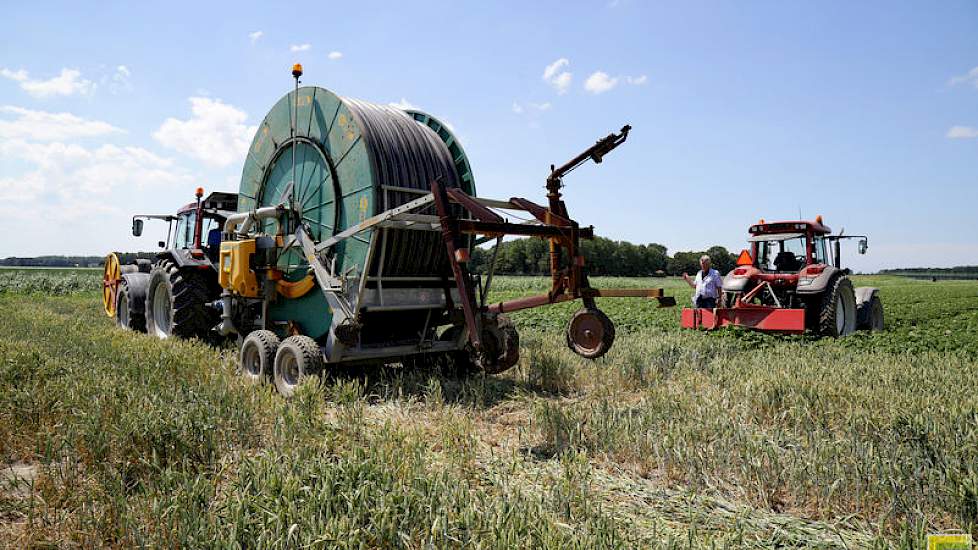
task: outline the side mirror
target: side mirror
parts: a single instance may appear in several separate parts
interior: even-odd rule
[[[141,219],[133,219],[132,231],[132,235],[136,237],[142,236],[144,221]]]
[[[867,239],[863,238],[858,241],[858,253],[862,255],[865,254],[868,248],[868,243]]]
[[[158,247],[161,248],[165,248],[166,246],[166,245],[165,241],[158,241]]]

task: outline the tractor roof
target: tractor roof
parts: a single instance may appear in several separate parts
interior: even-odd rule
[[[225,217],[237,210],[237,194],[224,192],[212,192],[202,201],[202,205],[205,210],[216,213]],[[196,202],[186,204],[178,210],[178,215],[183,213],[196,209]]]
[[[810,230],[817,235],[823,235],[831,233],[831,229],[820,221],[800,220],[795,220],[768,222],[762,220],[758,223],[750,226],[749,231],[750,235],[766,235],[771,234],[807,232]]]

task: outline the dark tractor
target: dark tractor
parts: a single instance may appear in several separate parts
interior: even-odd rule
[[[749,228],[750,249],[742,251],[736,267],[723,278],[723,297],[717,309],[685,308],[682,314],[682,327],[713,329],[730,325],[775,332],[802,333],[807,330],[819,336],[840,337],[861,329],[883,330],[883,307],[876,288],[866,287],[854,288],[850,279],[850,269],[841,267],[840,244],[841,239],[858,238],[858,252],[863,255],[868,247],[868,237],[857,235],[833,235],[819,215],[815,221],[787,221],[767,223],[763,220]]]
[[[142,236],[144,220],[153,219],[167,222],[167,238],[158,244],[163,250],[155,254],[155,260],[137,259],[134,264],[120,265],[115,253],[107,255],[103,283],[103,305],[107,314],[114,317],[120,327],[149,333],[161,338],[176,336],[187,338],[208,336],[211,330],[220,320],[220,311],[210,306],[221,294],[217,270],[221,238],[221,229],[227,217],[237,210],[237,194],[216,191],[203,199],[203,189],[197,188],[196,201],[180,208],[175,215],[133,215],[132,235]]]

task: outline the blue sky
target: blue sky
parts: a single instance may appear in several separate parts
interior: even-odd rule
[[[867,256],[848,255],[854,268],[864,270],[896,266],[978,264],[978,3],[788,2],[659,3],[619,0],[607,2],[524,2],[318,3],[293,5],[182,3],[23,4],[7,5],[0,44],[0,255],[103,254],[109,250],[153,249],[154,231],[140,240],[127,236],[131,213],[171,211],[192,198],[193,187],[236,191],[243,153],[265,111],[291,87],[290,64],[298,60],[306,67],[304,82],[377,103],[411,103],[450,123],[468,150],[480,196],[540,198],[549,163],[565,161],[599,137],[630,123],[633,135],[600,166],[585,166],[567,178],[566,197],[571,214],[606,237],[666,244],[671,251],[703,248],[718,243],[739,251],[748,225],[758,219],[824,216],[827,225],[872,236]]]

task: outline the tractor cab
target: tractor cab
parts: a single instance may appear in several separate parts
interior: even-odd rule
[[[831,263],[829,258],[826,235],[830,234],[830,228],[822,224],[820,219],[815,221],[791,221],[771,223],[760,222],[750,227],[748,241],[750,245],[749,256],[751,260],[750,264],[764,272],[775,273],[796,273],[810,265],[827,265]]]
[[[165,250],[159,254],[170,256],[175,255],[188,262],[207,263],[215,264],[218,258],[221,239],[221,229],[227,217],[235,213],[237,209],[237,195],[233,193],[214,192],[203,199],[203,189],[197,188],[197,201],[187,204],[180,208],[175,215],[170,214],[160,215],[133,215],[133,236],[141,236],[145,219],[157,219],[167,222],[167,239],[159,242],[159,247]]]

